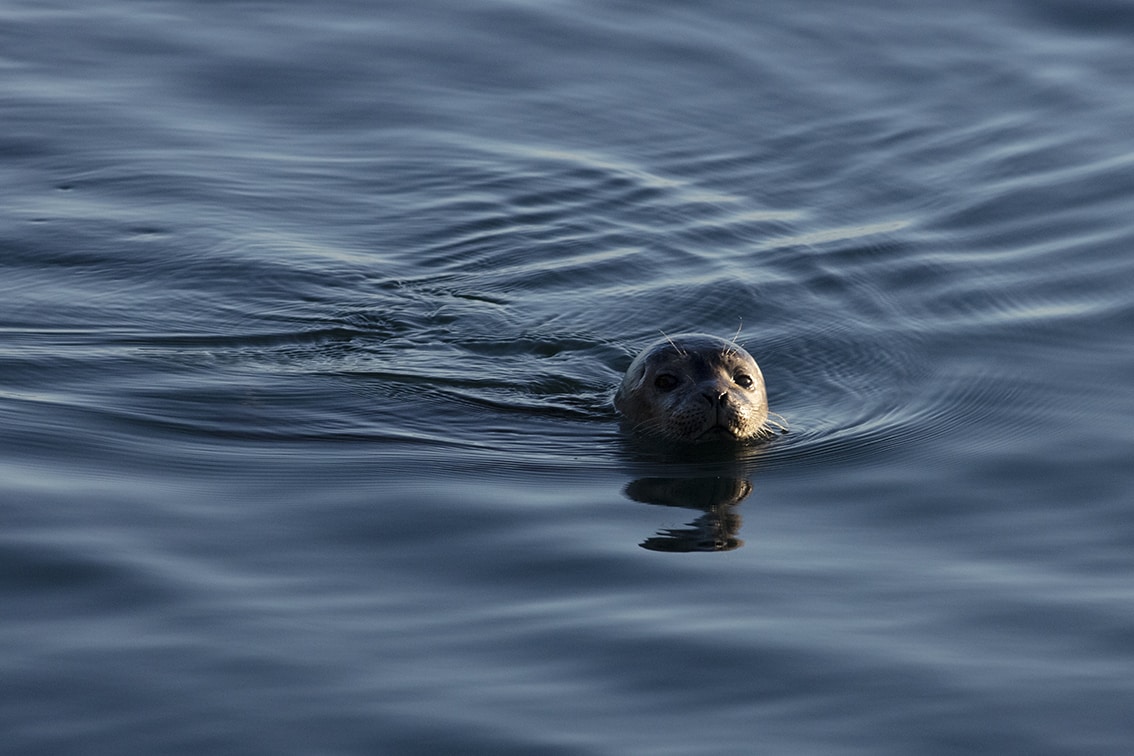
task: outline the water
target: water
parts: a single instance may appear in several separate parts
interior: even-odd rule
[[[0,3],[0,718],[10,753],[823,753],[1128,753],[1134,739],[1134,516],[1130,507],[1134,361],[1134,149],[1131,145],[1134,7],[1122,2],[778,3],[415,2],[111,3]],[[609,396],[636,349],[662,332],[739,330],[791,431],[766,446],[728,452],[653,448],[621,433]]]

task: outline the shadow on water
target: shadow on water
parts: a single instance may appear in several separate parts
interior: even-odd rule
[[[644,503],[700,510],[704,512],[684,528],[667,528],[640,543],[643,548],[654,551],[671,552],[732,551],[745,544],[738,536],[742,520],[736,506],[751,493],[752,485],[746,478],[639,478],[627,485],[623,492],[631,499]]]
[[[624,495],[634,501],[658,506],[688,509],[701,513],[683,527],[662,529],[639,544],[644,549],[661,552],[680,553],[733,551],[745,545],[739,534],[743,520],[738,507],[753,491],[752,478],[759,458],[771,442],[766,441],[756,445],[714,444],[695,446],[663,446],[655,442],[644,442],[639,439],[627,439],[627,465],[636,477],[623,488]]]

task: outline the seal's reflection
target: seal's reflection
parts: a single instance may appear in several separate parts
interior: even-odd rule
[[[743,520],[735,507],[752,492],[752,484],[748,479],[724,477],[697,477],[681,478],[647,477],[634,480],[627,485],[624,492],[630,499],[645,503],[699,510],[704,513],[688,524],[688,528],[666,529],[639,544],[645,549],[668,552],[729,551],[739,548],[744,543],[737,535]]]

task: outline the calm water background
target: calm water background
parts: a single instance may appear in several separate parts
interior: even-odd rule
[[[1117,0],[906,2],[518,2],[67,2],[3,0],[0,10],[0,718],[6,752],[23,754],[498,753],[1118,754],[1134,748],[1134,4]],[[621,434],[609,394],[636,349],[663,330],[736,333],[764,367],[772,406],[792,428],[766,448],[683,452],[647,447]]]

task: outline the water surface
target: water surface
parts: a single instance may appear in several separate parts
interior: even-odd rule
[[[9,2],[0,5],[0,588],[0,720],[13,753],[1127,753],[1134,742],[1134,518],[1130,509],[1134,360],[1134,150],[1131,146],[1134,10],[1116,2],[808,3],[382,2],[144,3],[116,0],[98,5]],[[663,332],[738,333],[791,430],[766,445],[728,450],[658,448],[622,433],[609,396],[637,349]]]

